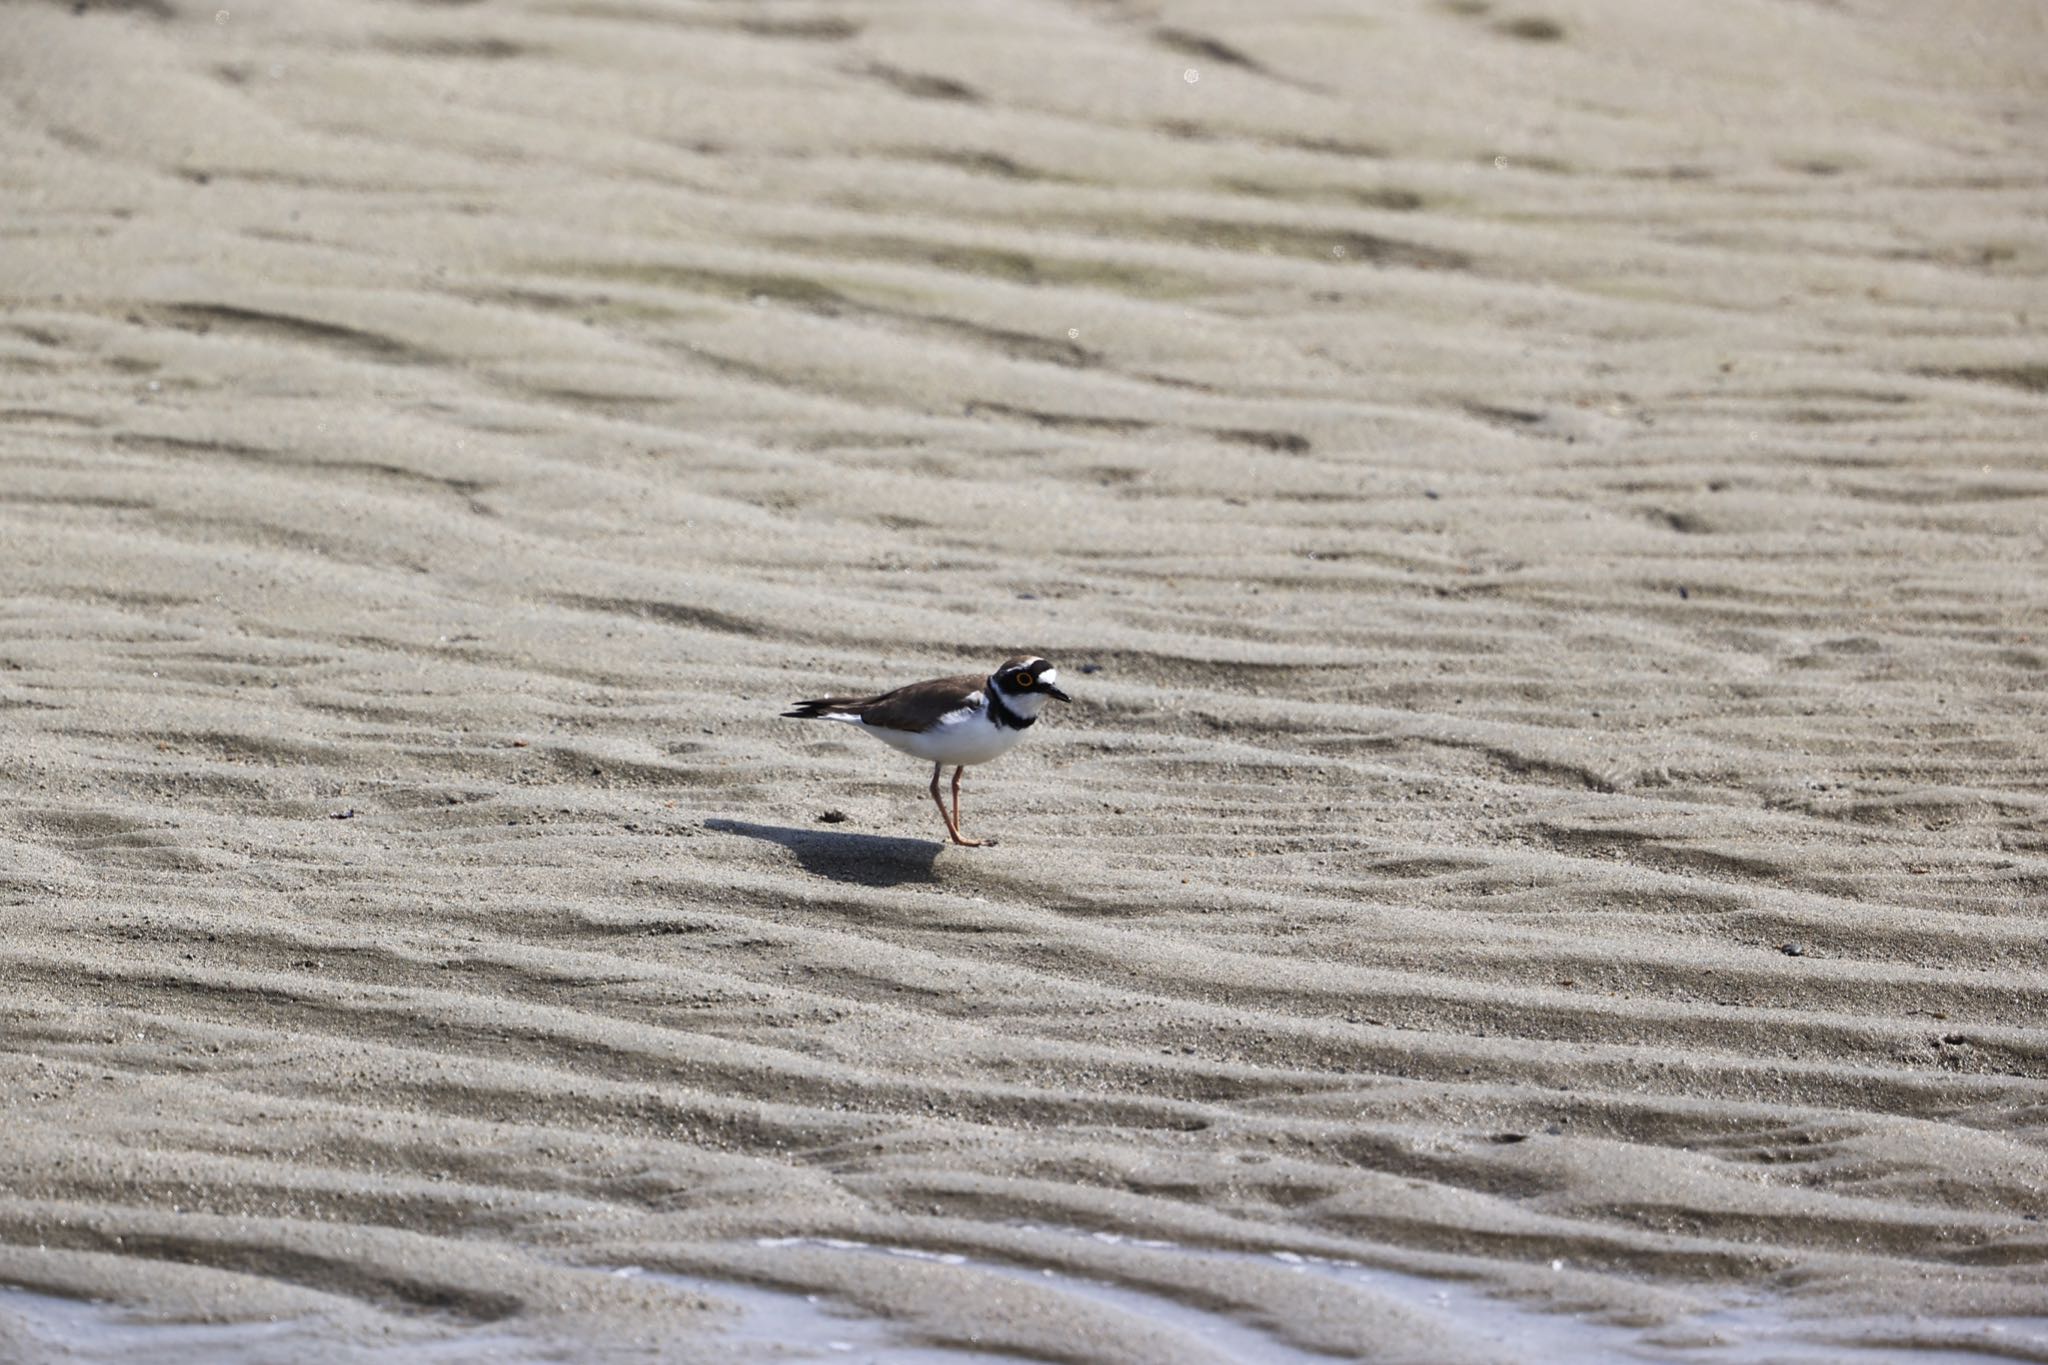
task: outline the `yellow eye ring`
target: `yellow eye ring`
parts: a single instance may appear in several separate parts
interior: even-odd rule
[[[1013,676],[1013,684],[1022,689],[1029,689],[1034,686],[1035,680],[1030,673],[1022,673]]]

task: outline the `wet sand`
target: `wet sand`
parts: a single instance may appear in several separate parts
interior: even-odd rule
[[[124,1303],[186,1323],[304,1320],[338,1353],[500,1334],[598,1355],[723,1359],[731,1305],[592,1270],[613,1266],[831,1295],[932,1346],[1094,1362],[1162,1359],[1162,1325],[974,1269],[982,1263],[1084,1276],[1261,1327],[1291,1348],[1376,1359],[1498,1359],[1445,1318],[1372,1297],[1300,1292],[1250,1258],[1168,1270],[1134,1241],[1357,1260],[1646,1329],[1760,1295],[1818,1323],[1890,1314],[1871,1341],[1935,1344],[2048,1299],[2048,188],[2048,18],[2029,5],[1892,0],[1206,5],[1037,0],[1012,4],[30,0],[0,9],[0,915],[0,1285]],[[919,765],[857,735],[775,719],[790,699],[982,668],[1027,649],[1055,657],[1075,702],[966,784],[966,826],[998,847],[942,848]],[[861,1240],[971,1261],[824,1255],[805,1239]]]

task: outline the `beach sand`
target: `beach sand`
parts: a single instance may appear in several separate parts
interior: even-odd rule
[[[1450,1316],[1310,1284],[1271,1251],[1397,1267],[1698,1345],[1689,1314],[1755,1300],[1816,1324],[1881,1313],[1892,1346],[1960,1340],[1977,1318],[2048,1312],[2048,69],[2048,11],[1994,0],[1351,2],[424,0],[22,0],[0,11],[0,1109],[0,1283],[198,1322],[289,1319],[333,1351],[501,1334],[597,1356],[727,1359],[728,1306],[619,1267],[828,1295],[930,1342],[1089,1362],[1202,1359],[1169,1325],[976,1269],[987,1262],[1140,1288],[1339,1358],[1504,1359]],[[965,827],[999,846],[945,848],[920,765],[856,734],[776,719],[791,699],[987,668],[1020,650],[1054,657],[1075,700],[965,785]]]

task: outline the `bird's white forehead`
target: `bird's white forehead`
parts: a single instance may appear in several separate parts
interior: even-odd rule
[[[1058,674],[1057,667],[1047,665],[1039,671],[1038,676],[1041,681],[1047,683],[1056,683]]]

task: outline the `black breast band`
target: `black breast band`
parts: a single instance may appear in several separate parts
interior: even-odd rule
[[[1000,692],[991,678],[985,688],[988,699],[991,718],[998,727],[1019,730],[1027,729],[1035,723],[1036,717],[1026,717],[1013,710],[1003,702]]]

